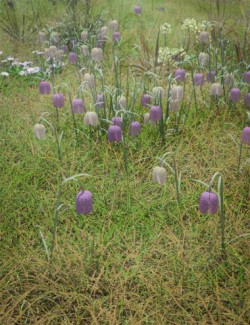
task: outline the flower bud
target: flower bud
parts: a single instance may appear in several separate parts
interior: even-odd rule
[[[89,73],[85,73],[84,76],[84,82],[86,83],[87,87],[91,88],[95,88],[95,84],[94,75]]]
[[[153,168],[153,182],[157,182],[161,185],[165,183],[166,181],[166,169],[164,167],[160,167],[158,166]]]
[[[118,98],[117,102],[119,106],[123,109],[126,109],[126,98],[123,96],[122,96]]]
[[[205,191],[207,192],[203,192],[200,197],[200,206],[199,206],[201,213],[206,214],[204,213],[215,214],[218,210],[219,204],[219,200],[217,195],[216,193]]]
[[[46,129],[44,125],[42,124],[35,124],[34,127],[34,134],[36,138],[41,139],[45,137]]]
[[[250,126],[246,126],[242,131],[242,135],[241,139],[242,143],[246,143],[246,144],[250,145]]]
[[[118,116],[117,117],[113,117],[111,120],[111,121],[114,125],[118,125],[118,126],[122,127],[122,118]]]
[[[240,99],[240,95],[241,93],[239,88],[232,88],[230,92],[230,97],[231,101],[236,102]]]
[[[87,112],[84,117],[84,124],[88,126],[88,125],[93,126],[97,126],[98,124],[98,116],[96,112]]]
[[[163,115],[162,108],[161,110],[160,106],[151,106],[150,111],[150,120],[153,121],[158,121],[162,119]]]
[[[120,126],[116,125],[111,125],[108,130],[108,141],[111,142],[121,142],[122,138],[122,130]]]
[[[211,81],[211,83],[215,81],[216,72],[215,71],[211,71],[207,73],[206,79],[209,84]]]
[[[110,22],[109,26],[109,30],[114,32],[115,31],[119,30],[118,29],[118,22],[115,20],[114,20]]]
[[[77,54],[73,52],[72,52],[70,53],[69,54],[69,63],[74,64],[77,62]]]
[[[120,38],[120,33],[117,31],[113,33],[113,39],[115,42],[119,42]]]
[[[84,113],[85,109],[83,100],[81,99],[74,99],[72,103],[72,109],[73,113]]]
[[[213,83],[210,88],[210,95],[213,96],[221,96],[223,92],[223,88],[222,88],[221,84],[217,83]]]
[[[194,75],[194,83],[197,87],[198,86],[202,87],[204,84],[204,74],[202,73],[198,73]]]
[[[97,108],[99,109],[104,108],[105,104],[105,99],[104,94],[97,94],[96,105]]]
[[[139,122],[135,121],[133,122],[131,122],[130,127],[130,134],[134,136],[138,136],[141,130],[141,126]]]
[[[209,33],[205,31],[202,31],[200,34],[200,42],[204,44],[208,44],[209,42]]]
[[[45,81],[41,81],[39,87],[40,94],[47,95],[49,95],[51,91],[51,87],[49,82]]]
[[[81,39],[84,41],[86,41],[88,37],[88,32],[86,31],[82,31],[81,34]]]
[[[250,107],[250,92],[246,94],[244,98],[244,104],[248,107]]]
[[[248,72],[245,72],[243,79],[244,82],[249,83],[250,83],[250,71],[246,71]]]
[[[90,191],[86,190],[82,191],[81,191],[77,194],[76,201],[76,210],[77,214],[81,215],[82,214],[86,215],[90,213],[92,210],[93,201],[92,200],[92,194]]]
[[[54,94],[52,99],[53,105],[56,108],[62,108],[64,106],[65,98],[63,95],[64,94],[58,93],[56,94]]]
[[[185,81],[186,76],[186,72],[185,69],[177,69],[175,72],[175,77],[176,81],[181,81],[179,82]]]
[[[199,54],[199,63],[202,67],[206,67],[208,65],[209,61],[209,54],[202,52]]]
[[[101,48],[93,48],[91,52],[92,61],[93,60],[97,62],[100,62],[102,60],[103,56],[103,52]]]
[[[147,94],[143,94],[141,97],[141,104],[143,107],[147,107],[150,103],[151,101],[151,97]]]
[[[82,45],[81,49],[82,51],[83,56],[88,56],[89,54],[89,47],[86,45]]]

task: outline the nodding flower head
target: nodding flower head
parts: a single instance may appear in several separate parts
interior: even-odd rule
[[[204,213],[215,214],[218,210],[219,204],[219,200],[217,194],[212,192],[206,191],[207,192],[203,192],[200,197],[200,202],[199,206],[201,213],[206,214]]]
[[[90,191],[86,190],[82,191],[81,191],[77,194],[76,201],[76,210],[77,214],[81,215],[82,214],[86,215],[90,213],[91,213],[93,206],[92,194]]]
[[[52,99],[53,105],[56,108],[62,108],[64,106],[65,98],[63,94],[59,93],[55,94],[54,94]]]
[[[216,72],[215,71],[211,71],[207,73],[206,80],[208,83],[211,83],[215,81]]]
[[[117,20],[114,20],[110,22],[109,26],[109,30],[114,32],[115,31],[119,30],[118,29],[118,24]]]
[[[96,112],[90,112],[90,111],[86,113],[84,117],[84,124],[88,126],[88,125],[91,126],[97,126],[98,124],[98,116]]]
[[[202,52],[199,54],[199,63],[202,67],[206,67],[208,65],[209,61],[209,54]]]
[[[194,75],[194,84],[197,86],[203,87],[201,86],[203,86],[205,81],[204,80],[204,74],[202,73],[198,73]]]
[[[118,126],[122,127],[122,118],[118,116],[117,117],[113,117],[111,120],[111,121],[114,125],[118,125]]]
[[[70,53],[69,54],[69,63],[74,64],[77,62],[77,54],[73,52],[72,52]]]
[[[200,42],[204,44],[208,44],[209,42],[209,33],[205,31],[202,31],[200,34]]]
[[[224,84],[228,86],[232,86],[234,81],[234,77],[233,73],[226,73],[224,76]]]
[[[115,42],[119,42],[120,38],[120,33],[117,31],[113,33],[113,39]]]
[[[141,97],[141,104],[143,107],[147,107],[150,103],[151,101],[151,97],[147,94],[143,94]]]
[[[139,122],[135,121],[133,121],[132,123],[131,121],[130,128],[130,134],[134,136],[138,136],[141,130],[141,126]]]
[[[210,95],[213,96],[221,96],[223,92],[223,89],[221,84],[217,83],[213,83],[210,88]]]
[[[164,91],[162,87],[154,87],[152,91],[153,95],[154,98],[156,99],[163,98],[164,95]]]
[[[163,115],[163,114],[162,110],[160,106],[151,106],[150,111],[150,120],[153,121],[158,121],[162,119]]]
[[[246,126],[242,131],[241,141],[244,143],[248,144],[249,146],[250,144],[250,126]]]
[[[122,96],[118,98],[117,102],[120,107],[120,108],[125,109],[126,109],[126,103],[127,105],[126,100],[127,99],[123,96]]]
[[[246,94],[244,98],[244,104],[248,107],[250,107],[250,92]]]
[[[101,26],[100,33],[100,38],[102,39],[106,39],[108,35],[108,27],[107,26],[103,26],[102,28]]]
[[[73,113],[84,113],[85,109],[84,103],[82,99],[74,99],[72,103],[72,109]]]
[[[110,125],[109,129],[108,130],[108,141],[111,142],[121,142],[122,140],[122,130],[120,126],[116,125]]]
[[[240,99],[240,95],[241,93],[239,88],[232,88],[230,92],[230,97],[231,101],[236,102]]]
[[[181,86],[173,86],[171,89],[171,94],[170,98],[172,101],[177,100],[182,100],[183,96],[183,87]]]
[[[135,7],[134,5],[134,13],[138,15],[141,15],[142,11],[140,5],[136,5]]]
[[[101,48],[93,48],[91,52],[92,61],[93,60],[97,62],[100,62],[102,60],[103,56],[103,52]]]
[[[150,120],[150,113],[145,113],[144,116],[144,123],[143,121],[144,125],[148,125]]]
[[[95,84],[94,75],[89,73],[85,73],[84,76],[84,81],[86,84],[88,88],[95,88]]]
[[[243,77],[243,81],[247,83],[250,83],[250,71],[249,71],[245,72],[245,73]]]
[[[88,35],[87,31],[82,31],[81,35],[81,39],[84,41],[86,41],[88,37]]]
[[[175,72],[175,77],[176,81],[181,81],[179,82],[185,81],[186,77],[186,73],[185,69],[177,69]]]
[[[42,42],[46,42],[47,38],[47,36],[45,32],[41,32],[41,30],[38,35],[38,38],[39,42],[44,43]]]
[[[39,87],[40,94],[42,94],[49,95],[51,92],[51,87],[49,82],[45,81],[41,81]]]
[[[180,101],[178,99],[174,100],[170,99],[169,106],[169,110],[172,111],[177,111],[179,108],[179,103]]]
[[[99,109],[104,108],[105,104],[105,99],[104,94],[97,94],[96,105],[97,108]]]
[[[83,56],[88,56],[89,54],[89,47],[86,45],[82,45],[81,49],[82,51]]]
[[[44,125],[42,124],[35,124],[34,127],[34,134],[36,138],[41,139],[45,137],[46,129]]]
[[[152,174],[153,178],[153,182],[157,182],[161,185],[165,183],[166,181],[166,169],[163,167],[157,166],[153,168],[153,172]]]

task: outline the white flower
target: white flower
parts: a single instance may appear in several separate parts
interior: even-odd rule
[[[3,51],[0,51],[0,57],[3,53]]]
[[[203,20],[199,25],[199,31],[210,31],[213,25],[213,23],[208,21]]]
[[[194,33],[198,31],[198,28],[196,20],[192,18],[188,18],[186,19],[185,19],[182,25],[181,29],[188,32],[192,32]]]
[[[166,23],[165,22],[162,26],[161,24],[160,31],[161,33],[166,34],[168,33],[169,35],[172,31],[172,29],[170,24]]]
[[[7,57],[7,61],[13,61],[16,60],[12,57]]]
[[[7,72],[1,72],[1,76],[8,77],[9,75],[9,73]]]
[[[27,69],[27,74],[34,74],[39,72],[40,70],[40,68],[38,67],[32,67]]]

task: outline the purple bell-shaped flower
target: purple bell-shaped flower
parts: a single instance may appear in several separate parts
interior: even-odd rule
[[[150,120],[153,121],[158,121],[162,119],[163,115],[163,114],[162,110],[160,106],[151,106],[150,111]]]
[[[242,143],[246,143],[246,144],[250,145],[250,126],[246,126],[242,131],[242,134],[241,139]]]
[[[204,74],[202,73],[198,73],[194,75],[194,84],[197,86],[203,87],[201,86],[203,86],[205,81],[204,80]]]
[[[84,113],[85,109],[84,103],[82,99],[74,99],[72,103],[72,109],[73,113]]]
[[[241,93],[239,88],[232,88],[230,92],[230,99],[231,101],[236,102],[240,99],[240,95]]]
[[[90,191],[86,190],[82,191],[81,191],[77,194],[76,201],[76,210],[77,214],[81,215],[82,214],[86,215],[90,213],[91,213],[93,206],[92,194]]]
[[[117,31],[113,33],[113,39],[115,42],[119,42],[120,38],[120,33]]]
[[[249,71],[245,72],[245,73],[243,77],[243,81],[247,83],[250,83],[250,71]]]
[[[72,52],[70,53],[69,54],[69,63],[74,64],[77,62],[77,54],[73,52]]]
[[[179,82],[185,81],[186,77],[186,73],[185,69],[177,69],[175,72],[175,77],[176,81],[181,81]]]
[[[207,192],[203,192],[200,197],[200,204],[199,206],[201,213],[206,214],[204,213],[215,214],[218,210],[219,204],[219,200],[217,194],[212,192],[206,191]]]
[[[215,80],[216,72],[214,71],[210,71],[207,73],[206,80],[208,83],[213,83]]]
[[[118,116],[117,117],[113,117],[111,120],[111,122],[115,125],[119,125],[117,126],[122,127],[122,118]]]
[[[141,124],[139,122],[135,121],[133,121],[132,123],[131,121],[130,128],[130,134],[134,136],[138,136],[141,130]]]
[[[51,87],[49,82],[45,81],[41,81],[39,87],[40,94],[47,95],[49,95],[51,92]]]
[[[244,98],[244,104],[248,107],[250,107],[250,92],[246,94]]]
[[[108,130],[108,141],[111,142],[121,142],[122,140],[122,130],[120,126],[116,125],[111,125]]]
[[[147,107],[150,103],[151,101],[151,97],[147,94],[143,94],[141,97],[141,104],[143,107]]]
[[[62,108],[64,106],[65,98],[63,95],[64,94],[58,93],[56,94],[54,94],[52,99],[53,105],[56,108]]]

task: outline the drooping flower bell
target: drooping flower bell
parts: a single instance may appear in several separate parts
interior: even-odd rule
[[[74,64],[77,62],[77,54],[73,52],[72,52],[70,53],[69,54],[69,63]]]
[[[98,124],[98,116],[96,112],[95,112],[90,111],[86,113],[84,117],[84,124],[88,126],[97,126]]]
[[[204,44],[208,44],[209,42],[209,33],[205,31],[202,31],[200,34],[199,39],[200,37],[200,42]]]
[[[250,71],[249,71],[245,72],[245,73],[243,77],[243,81],[247,83],[250,83]]]
[[[179,105],[180,101],[178,99],[174,100],[170,99],[169,106],[169,110],[172,111],[177,111],[179,109]]]
[[[117,20],[114,20],[110,22],[109,26],[109,30],[114,32],[118,30],[118,24]]]
[[[153,172],[152,174],[153,178],[153,182],[157,182],[161,185],[165,183],[166,181],[166,175],[167,177],[166,169],[163,167],[157,166],[153,168]]]
[[[216,72],[214,71],[210,71],[207,73],[206,80],[208,83],[213,83],[215,80]]]
[[[84,103],[82,99],[74,99],[72,103],[72,109],[73,113],[84,113],[85,109]]]
[[[246,144],[250,145],[250,126],[246,126],[242,131],[242,134],[241,139],[242,143],[246,143]]]
[[[143,107],[147,107],[151,102],[151,97],[147,94],[143,94],[141,97],[141,104]]]
[[[116,125],[110,125],[109,129],[108,130],[108,141],[111,142],[121,142],[122,140],[122,130],[120,126]]]
[[[39,87],[40,94],[45,95],[49,95],[51,91],[51,87],[49,82],[45,81],[41,81]]]
[[[86,83],[87,87],[91,88],[95,88],[95,82],[94,75],[89,73],[85,73],[84,76],[84,82]]]
[[[97,94],[96,105],[97,108],[100,109],[104,108],[105,104],[105,99],[104,94]]]
[[[153,97],[156,101],[157,100],[163,99],[164,94],[164,90],[163,87],[153,87],[152,91]]]
[[[244,104],[248,107],[250,107],[250,92],[246,94],[244,98]]]
[[[92,61],[93,59],[96,62],[101,62],[103,57],[103,52],[101,48],[93,48],[91,52]]]
[[[69,50],[68,46],[64,44],[65,45],[61,45],[60,47],[60,51],[61,50],[65,53],[67,53]]]
[[[84,41],[86,41],[88,37],[88,32],[86,31],[82,31],[81,34],[81,39]]]
[[[114,125],[118,125],[118,126],[122,127],[122,118],[118,116],[114,117],[112,117],[111,121]]]
[[[82,45],[81,49],[83,56],[88,56],[89,54],[89,47],[86,45]]]
[[[201,86],[203,86],[205,81],[204,80],[204,74],[202,73],[198,73],[194,75],[194,84],[197,86],[203,87]]]
[[[38,123],[34,125],[34,134],[37,139],[41,139],[45,137],[46,129],[44,125],[42,124],[38,124]]]
[[[139,122],[137,121],[133,121],[132,123],[131,121],[130,128],[130,134],[134,136],[138,136],[141,130],[141,126]]]
[[[201,67],[206,67],[208,65],[209,61],[209,54],[207,53],[201,52],[199,55],[199,63]]]
[[[181,86],[173,86],[171,89],[171,94],[170,98],[172,101],[177,100],[179,101],[183,99],[183,87]]]
[[[176,81],[181,81],[179,82],[185,81],[186,77],[186,73],[185,69],[177,69],[175,72],[175,77]]]
[[[231,101],[236,102],[240,99],[240,95],[241,93],[239,88],[232,88],[230,92],[230,99]]]
[[[150,113],[145,113],[144,116],[144,123],[143,121],[144,125],[148,125],[150,120]]]
[[[234,75],[231,73],[226,73],[224,77],[224,84],[231,87],[233,85],[234,79]]]
[[[53,106],[56,108],[62,108],[64,106],[65,98],[63,94],[59,93],[55,94],[53,94],[52,103],[53,101]]]
[[[51,43],[53,44],[57,44],[59,42],[60,38],[59,33],[57,32],[53,32],[51,35]]]
[[[115,42],[119,42],[120,38],[120,33],[117,31],[113,33],[113,39]]]
[[[210,95],[213,96],[221,96],[223,92],[223,89],[221,84],[217,83],[213,83],[210,88]]]
[[[120,96],[117,101],[117,102],[120,107],[120,108],[125,109],[126,109],[127,104],[126,99],[124,96]]]
[[[153,121],[158,121],[162,119],[163,115],[163,114],[162,110],[160,106],[151,106],[150,111],[150,120]]]
[[[90,213],[92,213],[91,212],[93,208],[93,203],[92,194],[90,191],[86,190],[82,191],[81,191],[77,194],[76,201],[76,210],[77,214],[81,215],[82,214],[86,215]]]
[[[102,39],[106,39],[108,35],[108,27],[107,26],[103,26],[102,28],[101,26],[100,33],[100,38]]]
[[[141,15],[142,13],[141,6],[140,5],[136,5],[135,7],[134,5],[134,13],[138,15]]]
[[[217,194],[212,192],[206,191],[201,194],[200,199],[199,210],[200,208],[201,213],[206,214],[204,213],[215,214],[218,210],[219,204],[219,200]]]

